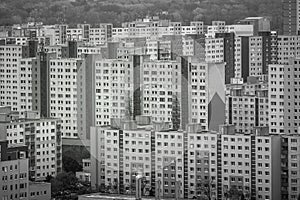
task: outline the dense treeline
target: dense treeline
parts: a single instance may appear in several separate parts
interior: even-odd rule
[[[249,16],[269,16],[272,20],[272,29],[279,29],[281,26],[281,0],[2,0],[0,6],[0,25],[6,25],[31,21],[41,21],[47,24],[52,24],[64,22],[71,24],[81,23],[85,22],[93,24],[101,22],[111,22],[119,26],[122,22],[131,20],[148,15],[161,15],[160,17],[184,22],[185,23],[192,20],[202,20],[209,24],[213,20],[226,20],[227,23],[232,23],[236,20]]]

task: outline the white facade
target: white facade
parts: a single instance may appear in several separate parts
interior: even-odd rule
[[[110,60],[104,59],[100,61],[96,61],[95,66],[95,91],[96,89],[95,97],[95,101],[96,106],[95,115],[96,125],[109,125],[112,118],[122,118],[126,116],[131,115],[133,108],[133,99],[130,97],[133,97],[133,69],[132,62],[123,60]]]
[[[49,75],[50,77],[50,98],[49,96],[50,104],[50,116],[54,118],[62,118],[62,131],[63,137],[74,138],[78,138],[77,127],[77,67],[79,60],[77,59],[50,59],[50,71]]]
[[[29,145],[29,151],[30,155],[29,157],[30,163],[36,163],[29,165],[30,177],[35,180],[45,180],[47,175],[56,176],[61,169],[61,144],[60,131],[57,127],[59,123],[56,119],[31,119],[26,120],[18,120],[4,123],[1,127],[5,129],[6,138],[9,142],[9,145]]]
[[[26,59],[22,59],[22,46],[12,45],[14,46],[0,46],[0,78],[1,76],[0,87],[1,96],[0,98],[1,106],[11,106],[13,111],[20,111],[20,116],[24,116],[24,112],[31,110],[31,72],[32,66],[31,68],[32,59],[30,58]]]
[[[219,63],[224,62],[224,39],[222,38],[207,38],[205,41],[205,61],[211,63]]]

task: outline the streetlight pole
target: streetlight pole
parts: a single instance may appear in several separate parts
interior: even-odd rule
[[[139,173],[136,177],[136,200],[141,200],[142,196],[142,186],[141,188],[142,184],[142,179],[143,177],[141,173],[139,171]]]
[[[180,192],[179,194],[180,188],[180,181],[176,181],[175,184],[175,200],[179,200],[180,196]]]
[[[155,200],[160,200],[160,191],[161,181],[159,180],[156,181],[157,184],[155,186],[156,190],[155,191]]]

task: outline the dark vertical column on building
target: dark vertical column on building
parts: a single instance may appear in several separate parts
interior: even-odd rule
[[[107,30],[106,35],[107,33],[106,37],[107,35],[107,40],[110,40],[112,37],[112,31],[113,27],[112,24],[108,24],[106,27],[106,32]]]
[[[68,41],[68,58],[77,58],[77,41]]]
[[[133,57],[133,78],[134,76],[133,85],[134,83],[133,90],[134,88],[133,95],[133,107],[134,105],[133,112],[133,118],[134,120],[136,116],[141,115],[141,96],[140,79],[141,59],[141,56],[135,55]]]
[[[217,138],[217,186],[216,184],[217,188],[217,199],[220,200],[221,200],[223,195],[222,192],[222,186],[223,188],[222,183],[222,140],[221,135],[218,135]]]
[[[83,37],[85,40],[86,38],[88,42],[89,40],[90,25],[88,24],[84,24],[83,27]]]
[[[68,47],[66,46],[62,46],[61,49],[61,57],[64,58],[69,58],[69,54]]]
[[[42,117],[50,117],[50,111],[49,92],[49,69],[47,59],[48,59],[47,54],[47,53],[42,51],[42,52],[39,53],[40,75],[40,84],[39,82],[40,88],[40,112]]]
[[[229,124],[232,124],[232,97],[228,97],[228,114]]]
[[[181,114],[181,127],[184,131],[186,126],[189,122],[189,98],[189,83],[188,76],[190,69],[189,63],[186,57],[181,57],[181,98],[180,102]]]
[[[251,200],[255,200],[256,198],[256,139],[254,135],[252,136],[251,137]]]
[[[255,126],[258,127],[259,125],[259,98],[255,98]]]
[[[57,120],[56,125],[57,132],[56,137],[57,151],[56,155],[57,159],[57,171],[58,173],[62,171],[62,138],[61,125]]]
[[[188,177],[189,179],[188,174],[189,171],[188,166],[188,148],[189,150],[188,141],[188,134],[189,133],[185,132],[183,134],[184,137],[183,138],[184,145],[183,146],[184,153],[183,157],[184,163],[184,179],[183,188],[184,198],[188,198],[189,190]]]
[[[289,148],[288,141],[288,137],[282,137],[281,150],[281,189],[281,199],[284,200],[289,200],[289,195],[288,191],[289,185],[289,168],[288,170],[289,163],[288,154]]]
[[[100,163],[98,159],[100,154],[99,149],[101,149],[100,143],[99,145],[98,143],[99,139],[99,135],[98,133],[93,135],[95,135],[95,141],[92,141],[97,145],[94,145],[95,150],[91,156],[91,171],[90,171],[93,175],[95,179],[95,185],[92,185],[91,183],[91,188],[96,189],[96,191],[99,191],[100,187],[100,183],[99,176],[101,175],[98,173],[102,171],[97,170],[102,167],[98,165]],[[95,163],[95,168],[92,167],[93,163]],[[97,129],[94,130],[97,131]],[[91,179],[93,179],[92,177]]]
[[[22,58],[29,58],[29,47],[27,44],[26,46],[22,46]]]
[[[37,56],[38,45],[38,41],[36,40],[29,40],[28,43],[28,45],[24,46],[22,46],[22,58],[32,58]]]
[[[270,64],[278,64],[278,35],[276,34],[271,34],[271,59]]]
[[[225,68],[225,84],[230,84],[231,82],[231,78],[234,78],[235,76],[235,34],[233,33],[216,33],[216,38],[223,38],[224,40],[224,62],[226,63]]]
[[[259,32],[259,36],[262,36],[262,73],[264,74],[268,74],[268,66],[271,62],[271,33],[269,32]]]
[[[293,35],[297,34],[297,0],[283,0],[282,4],[283,26],[283,35]]]
[[[241,55],[242,59],[242,71],[241,76],[243,79],[245,83],[247,80],[248,75],[249,77],[249,37],[241,37],[242,43],[242,51]]]
[[[159,41],[157,41],[157,60],[161,60],[161,54],[160,56],[161,52],[161,42]],[[171,45],[172,47],[172,42]],[[171,53],[172,55],[172,52]],[[172,57],[172,56],[171,55],[171,57]]]
[[[151,133],[151,145],[150,143],[151,147],[151,191],[154,192],[156,191],[156,175],[155,166],[156,162],[155,153],[156,149],[155,140],[155,133],[153,130]],[[156,193],[155,196],[157,195]]]
[[[32,58],[32,57],[36,57],[38,48],[38,41],[36,40],[30,40],[28,41],[29,51],[29,57]]]
[[[66,44],[67,40],[67,26],[65,25],[60,25],[60,43],[62,44]]]
[[[30,39],[34,39],[37,38],[37,34],[36,30],[29,30],[29,37]]]
[[[119,130],[119,186],[118,184],[119,189],[119,193],[122,194],[124,193],[124,165],[123,148],[124,150],[123,137],[124,137],[123,130]]]
[[[96,93],[95,86],[95,69],[96,55],[91,55],[85,54],[84,57],[84,61],[82,64],[78,64],[77,73],[78,71],[77,80],[77,88],[78,95],[77,93],[78,98],[77,101],[81,103],[78,103],[78,122],[83,124],[78,124],[78,130],[79,134],[86,138],[83,138],[89,140],[90,138],[90,127],[95,126],[95,91]]]

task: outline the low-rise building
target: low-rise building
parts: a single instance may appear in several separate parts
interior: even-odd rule
[[[29,157],[29,175],[31,180],[39,181],[44,180],[48,175],[55,176],[62,170],[62,147],[60,127],[60,120],[52,118],[40,118],[38,113],[34,112],[28,112],[25,114],[26,118],[18,118],[18,112],[11,112],[11,107],[0,107],[0,129],[2,130],[0,138],[4,139],[9,141],[9,146],[20,145],[25,145],[28,147]]]
[[[29,171],[28,148],[25,146],[9,146],[8,141],[4,140],[0,140],[0,145],[0,199],[11,199],[13,200],[22,199],[26,200],[29,199],[29,180],[28,182],[29,175]]]
[[[39,182],[29,182],[29,199],[32,200],[51,200],[51,183]]]

